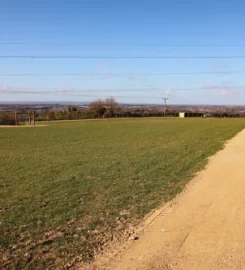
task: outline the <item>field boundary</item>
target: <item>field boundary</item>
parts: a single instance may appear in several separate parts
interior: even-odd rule
[[[34,125],[36,126],[32,125],[19,125],[21,126],[15,125],[0,125],[0,128],[28,128],[32,127],[30,128],[35,127],[44,127],[49,125]]]

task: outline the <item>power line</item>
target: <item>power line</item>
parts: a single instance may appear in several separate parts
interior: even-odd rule
[[[129,89],[125,88],[119,89],[101,89],[75,90],[72,92],[78,92],[76,93],[83,92],[111,92],[130,91],[134,92],[143,91],[153,91],[151,92],[157,91],[157,92],[161,91],[161,92],[165,91],[170,88],[168,88],[164,87],[160,88],[147,88]],[[245,89],[245,86],[224,86],[220,85],[218,86],[209,86],[184,88],[171,88],[170,87],[171,91],[186,91],[205,90],[215,90],[230,89],[228,90],[237,89]]]
[[[67,95],[74,94],[76,95],[85,92],[85,93],[92,92],[100,92],[104,93],[111,92],[132,91],[130,92],[147,91],[159,91],[163,92],[167,89],[170,89],[166,87],[156,88],[158,87],[153,87],[151,88],[140,88],[136,89],[130,88],[126,88],[104,89],[71,89],[63,90],[55,89],[42,91],[40,90],[31,90],[5,89],[1,89],[0,87],[0,92],[3,93],[30,93],[39,94],[58,94]],[[170,87],[171,91],[185,91],[206,90],[215,90],[230,89],[228,90],[235,89],[245,89],[245,86],[238,86],[234,85],[226,86],[228,85],[221,86],[223,85],[219,85],[217,86],[208,86],[198,87],[176,88],[171,88]]]
[[[104,44],[74,43],[49,43],[43,42],[39,43],[25,42],[0,42],[0,46],[11,45],[15,46],[15,45],[19,46],[20,45],[26,46],[30,45],[37,46],[72,46],[87,47],[85,46],[94,47],[155,47],[174,48],[238,48],[242,47],[242,49],[245,45],[194,45],[179,45],[155,44]]]
[[[150,99],[148,98],[155,99],[161,99],[161,97],[144,96],[117,96],[113,95],[113,97],[118,98],[141,98],[139,99],[143,98]],[[89,97],[98,98],[102,98],[108,96],[108,95],[99,96],[97,95],[92,95],[76,94],[66,94],[64,95],[74,96]]]
[[[199,75],[220,74],[234,74],[245,73],[245,70],[231,71],[233,70],[229,70],[225,71],[213,71],[193,72],[177,72],[157,73],[0,73],[0,76],[99,76],[103,77],[110,76],[133,76],[131,77],[138,76],[152,76],[173,75]]]
[[[105,93],[112,92],[110,93],[117,92],[128,91],[132,92],[149,91],[155,92],[159,91],[163,91],[166,89],[162,88],[160,89],[155,88],[151,88],[133,89],[129,89],[126,88],[122,89],[92,89],[74,90],[62,91],[64,92],[57,90],[42,91],[40,90],[35,91],[33,90],[18,90],[12,89],[14,90],[8,90],[0,89],[0,93],[42,93],[46,94],[49,93],[56,94],[54,93],[63,94],[78,94],[83,92],[87,93],[92,92],[98,92]],[[176,91],[185,91],[200,90],[204,90],[204,88],[171,88],[171,90]],[[206,88],[207,90],[209,89],[207,88]]]
[[[38,55],[0,55],[0,58],[9,59],[244,59],[245,57],[244,55],[232,56],[85,56],[79,55],[69,56],[59,55],[55,56],[51,55],[46,55],[42,56]]]
[[[32,91],[34,92],[28,91],[10,91],[9,94],[17,94],[15,93],[24,94],[39,94],[37,95],[43,94],[47,95],[48,94],[57,94],[61,95],[57,92],[43,91],[44,92],[37,91],[39,92]],[[92,95],[76,93],[63,93],[62,95],[71,96],[87,97],[100,98],[107,97],[109,96],[105,94],[100,96],[96,95]],[[142,99],[144,98],[149,99],[149,98],[154,99],[161,99],[160,97],[144,96],[125,96],[116,95],[118,96],[113,95],[113,97],[118,98],[128,98],[133,99],[137,98]]]

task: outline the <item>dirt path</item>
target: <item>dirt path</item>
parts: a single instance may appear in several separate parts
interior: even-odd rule
[[[240,133],[227,144],[225,149],[216,154],[211,160],[205,171],[201,172],[185,191],[177,198],[172,206],[164,207],[156,212],[146,223],[143,233],[138,240],[128,242],[120,252],[115,252],[115,255],[109,258],[109,264],[104,269],[130,270],[137,269],[141,270],[148,269],[184,270],[197,269],[230,269],[245,269],[245,130]]]

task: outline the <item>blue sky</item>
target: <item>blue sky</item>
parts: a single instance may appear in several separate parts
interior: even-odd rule
[[[110,0],[50,1],[0,0],[0,55],[74,56],[78,55],[83,56],[245,56],[245,37],[244,33],[245,17],[245,1],[191,1],[179,0],[166,1]],[[54,59],[13,59],[0,58],[0,101],[86,101],[113,96],[120,102],[135,103],[162,103],[161,97],[166,96],[170,98],[169,102],[175,104],[245,104],[245,58],[237,59]],[[39,74],[39,76],[7,76],[3,74]],[[244,71],[236,73],[211,73],[223,71]],[[198,73],[209,72],[208,74],[172,74],[175,73]],[[81,74],[78,76],[61,76],[70,73]]]

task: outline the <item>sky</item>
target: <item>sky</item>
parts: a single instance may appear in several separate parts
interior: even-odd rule
[[[0,0],[0,102],[87,102],[98,98],[115,97],[118,102],[127,103],[163,103],[162,97],[168,97],[169,104],[214,104],[245,105],[245,5],[245,1],[209,0],[202,1],[178,0],[147,0],[65,0],[44,0],[40,1],[26,0]],[[56,57],[58,58],[20,58],[16,56]],[[239,58],[218,58],[231,56]],[[210,57],[208,58],[190,58],[192,57]],[[127,57],[143,57],[141,58],[125,58]]]

